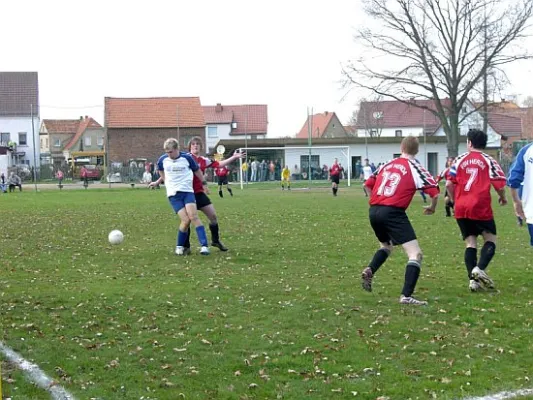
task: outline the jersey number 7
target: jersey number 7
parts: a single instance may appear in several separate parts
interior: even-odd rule
[[[478,169],[476,168],[466,168],[466,172],[469,176],[469,178],[464,188],[464,191],[470,191],[471,188],[476,178],[478,173]]]

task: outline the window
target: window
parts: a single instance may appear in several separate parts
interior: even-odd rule
[[[19,139],[18,144],[21,145],[27,145],[27,133],[25,132],[20,132],[18,133]]]
[[[309,168],[309,155],[301,155],[300,158],[300,164],[302,172],[308,172]],[[318,171],[320,168],[320,156],[318,155],[311,155],[311,166],[312,172]]]
[[[86,136],[84,139],[84,145],[87,146],[91,146],[92,142],[92,138],[90,136]]]
[[[10,140],[10,133],[8,132],[6,133],[0,133],[0,142],[6,145],[7,145]]]
[[[218,138],[217,126],[208,126],[208,138]]]
[[[395,136],[398,137],[402,137],[402,130],[396,130],[395,132]]]
[[[58,138],[54,138],[54,147],[61,147],[61,140]]]
[[[97,138],[97,145],[99,146],[103,146],[104,144],[104,138],[105,137],[101,136]]]

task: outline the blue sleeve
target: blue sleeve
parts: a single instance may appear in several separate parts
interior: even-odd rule
[[[509,174],[507,181],[508,186],[515,189],[519,189],[524,179],[525,167],[525,154],[527,150],[530,146],[524,146],[519,152],[514,163],[512,164],[510,169]]]
[[[182,156],[184,157],[188,160],[190,168],[193,172],[197,171],[199,168],[199,167],[197,163],[193,158],[192,156],[186,153],[183,153]]]
[[[163,171],[164,169],[163,164],[163,160],[167,157],[168,157],[165,153],[165,155],[162,155],[158,160],[157,164],[157,168],[159,171]]]

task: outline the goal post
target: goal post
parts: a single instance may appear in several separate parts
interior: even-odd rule
[[[340,181],[351,187],[350,146],[286,146],[284,147],[243,147],[238,150],[246,152],[246,158],[239,159],[238,174],[241,189],[250,184],[261,184],[266,187],[274,187],[273,182],[279,183],[281,179],[281,171],[286,165],[291,173],[291,188],[309,189],[322,186],[326,187],[332,185],[328,179],[328,172],[336,158],[343,169]]]

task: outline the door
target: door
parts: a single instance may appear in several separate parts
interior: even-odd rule
[[[427,152],[428,162],[427,168],[433,177],[438,176],[439,171],[438,170],[438,153],[436,152],[429,152],[428,154]]]
[[[354,179],[359,179],[359,177],[361,173],[361,165],[362,157],[360,156],[352,156],[351,159],[351,178]]]

